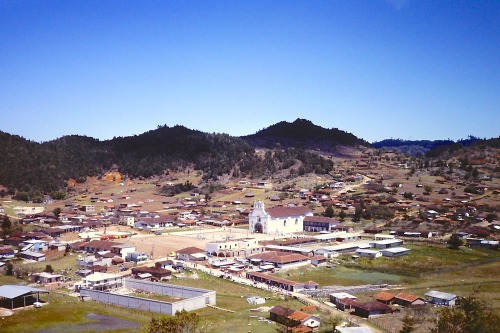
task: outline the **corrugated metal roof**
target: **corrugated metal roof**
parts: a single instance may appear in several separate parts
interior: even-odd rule
[[[450,301],[457,297],[457,295],[431,290],[425,294],[425,296],[430,297],[446,300]]]
[[[0,286],[0,297],[8,298],[9,299],[13,299],[26,294],[35,292],[50,293],[47,291],[42,289],[32,288],[27,286],[13,285],[2,285],[4,286]]]

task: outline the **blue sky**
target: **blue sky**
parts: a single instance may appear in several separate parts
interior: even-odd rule
[[[102,1],[0,0],[0,130],[36,141],[46,141],[70,134],[86,135],[101,139],[139,134],[164,124],[172,126],[177,124],[206,132],[221,132],[237,136],[250,134],[280,121],[304,118],[326,128],[339,128],[369,141],[391,138],[414,139],[459,139],[472,135],[489,138],[500,136],[500,1],[398,0],[262,1],[258,0],[198,1]]]

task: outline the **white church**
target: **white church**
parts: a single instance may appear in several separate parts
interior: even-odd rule
[[[263,201],[256,201],[252,210],[249,215],[249,231],[253,233],[261,233],[273,235],[285,235],[303,231],[303,221],[306,216],[313,216],[312,211],[308,208],[303,206],[299,207],[274,207],[266,210]]]

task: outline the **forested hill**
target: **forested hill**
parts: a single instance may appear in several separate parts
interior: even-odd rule
[[[244,136],[241,138],[247,141],[253,146],[267,148],[275,148],[280,147],[284,148],[291,147],[299,147],[305,149],[319,149],[323,151],[334,151],[336,145],[354,146],[359,145],[370,146],[370,144],[352,134],[335,128],[327,129],[312,123],[311,121],[303,119],[298,119],[291,123],[283,121],[261,130],[252,135]]]
[[[381,148],[394,149],[399,151],[404,154],[408,154],[414,156],[423,156],[429,151],[435,148],[452,144],[456,143],[451,140],[413,140],[391,139],[387,139],[380,141],[371,143],[376,148]]]
[[[470,135],[467,139],[462,139],[457,141],[449,140],[412,140],[388,139],[372,143],[373,147],[378,148],[396,149],[402,153],[417,156],[438,157],[443,153],[449,153],[465,147],[484,144],[485,145],[495,147],[498,143],[498,138],[486,139],[481,139]]]
[[[0,184],[8,188],[10,192],[50,193],[64,188],[68,179],[84,179],[88,176],[99,176],[112,169],[119,171],[127,177],[136,178],[163,174],[167,170],[182,170],[188,167],[202,171],[205,179],[216,179],[221,175],[258,177],[271,175],[277,171],[298,166],[294,172],[303,173],[309,172],[326,173],[331,170],[331,162],[323,159],[315,154],[292,148],[259,157],[252,146],[242,139],[223,134],[209,134],[188,129],[182,126],[160,126],[155,130],[129,137],[120,137],[104,141],[82,136],[67,136],[48,142],[38,143],[0,131]]]

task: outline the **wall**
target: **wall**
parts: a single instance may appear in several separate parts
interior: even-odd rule
[[[206,307],[207,304],[216,305],[216,291],[177,286],[168,284],[151,282],[132,279],[124,279],[124,286],[128,289],[144,290],[159,295],[165,295],[182,298],[180,301],[171,303],[125,295],[120,295],[107,292],[102,292],[85,289],[80,290],[80,296],[88,296],[92,299],[101,302],[111,304],[142,310],[171,315],[175,315],[175,312],[183,310],[190,311]]]

